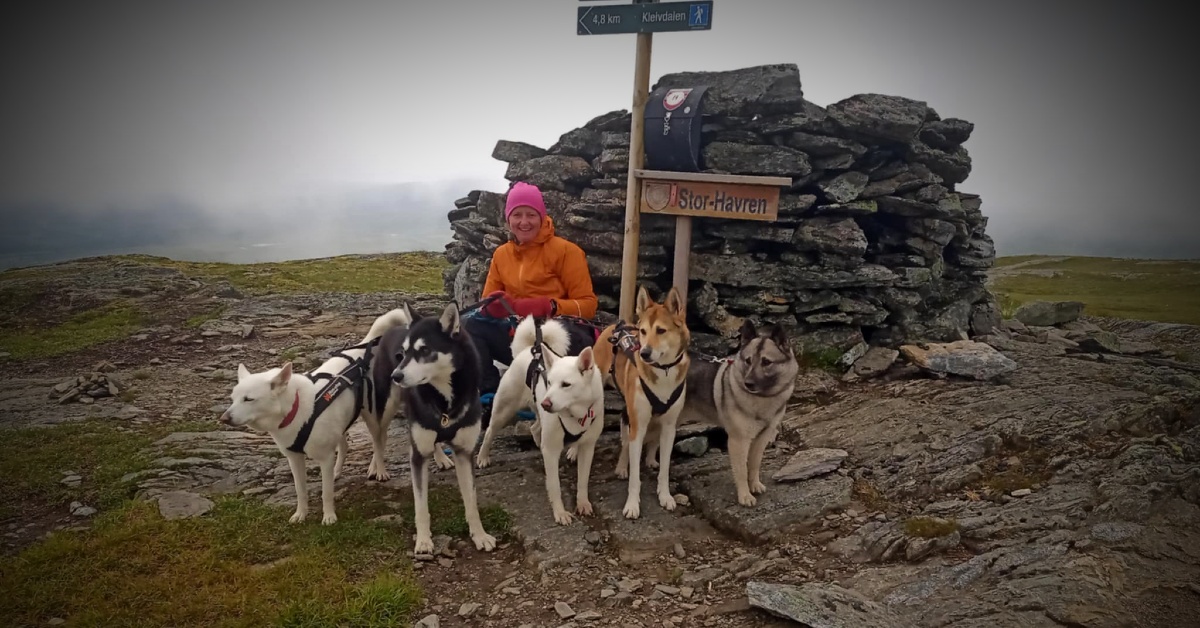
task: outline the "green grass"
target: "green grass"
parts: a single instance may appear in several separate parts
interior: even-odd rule
[[[218,319],[227,310],[227,306],[221,305],[209,310],[192,316],[185,320],[184,326],[191,329],[197,329],[206,322]]]
[[[51,357],[80,350],[92,346],[126,337],[144,326],[143,317],[137,309],[125,302],[115,301],[103,306],[74,314],[60,325],[46,328],[10,325],[0,331],[0,350],[11,353],[14,359]]]
[[[1030,264],[1021,270],[1055,271],[1054,277],[1021,273],[995,278],[992,287],[1005,311],[1015,310],[1018,305],[1036,300],[1056,301],[1077,300],[1086,304],[1084,313],[1088,315],[1165,322],[1200,324],[1200,261],[1162,261],[1085,257],[1071,257],[1061,260]],[[1037,260],[1037,256],[997,259],[997,267],[1005,267],[1021,261]]]
[[[338,523],[321,526],[319,502],[310,504],[310,518],[299,526],[287,523],[294,505],[267,505],[254,499],[237,496],[214,497],[215,510],[199,518],[166,522],[153,503],[132,499],[132,487],[119,481],[124,474],[148,468],[158,453],[148,449],[151,442],[170,432],[214,429],[212,423],[179,423],[141,432],[120,430],[115,422],[93,421],[5,431],[0,443],[0,472],[10,479],[2,485],[3,503],[17,513],[32,505],[63,505],[76,499],[100,509],[90,530],[58,531],[0,563],[0,626],[42,625],[55,616],[81,626],[333,626],[364,627],[411,625],[424,597],[407,554],[412,549],[414,512],[410,491],[388,492],[376,486],[352,485],[337,500]],[[429,499],[433,532],[466,541],[468,530],[457,486],[451,482],[431,485]],[[486,530],[500,538],[511,532],[511,516],[500,507],[484,502],[479,510]],[[83,476],[81,487],[67,488],[60,483],[64,469]],[[396,522],[374,521],[380,514],[397,514]]]
[[[447,263],[443,254],[435,252],[409,252],[404,253],[370,256],[350,255],[326,258],[270,263],[241,264],[188,262],[144,255],[122,256],[125,260],[178,269],[187,275],[210,280],[224,279],[241,292],[251,295],[330,291],[334,292],[367,293],[390,291],[406,291],[422,293],[441,293],[444,288],[441,274]]]
[[[52,617],[62,617],[75,626],[345,626],[362,627],[410,625],[423,595],[406,556],[412,536],[400,527],[366,519],[342,508],[335,526],[320,526],[319,518],[297,525],[287,523],[287,509],[240,497],[222,497],[208,516],[167,522],[150,502],[133,502],[99,516],[92,530],[57,534],[0,564],[0,625],[44,625]]]
[[[153,458],[146,448],[155,440],[172,431],[204,431],[215,429],[216,423],[173,423],[142,432],[123,429],[122,423],[99,419],[41,427],[30,427],[4,430],[0,439],[0,474],[7,479],[0,486],[0,522],[19,516],[26,506],[64,506],[76,500],[104,509],[115,506],[132,496],[132,487],[120,481],[124,475],[149,468]],[[71,471],[83,478],[75,489],[62,484],[63,471]]]

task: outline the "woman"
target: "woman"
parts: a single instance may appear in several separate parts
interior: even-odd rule
[[[464,317],[464,326],[473,339],[481,359],[482,380],[481,389],[485,403],[485,424],[490,418],[490,400],[498,385],[500,376],[493,360],[506,365],[512,362],[510,343],[516,317],[573,317],[564,319],[572,336],[569,354],[574,355],[594,342],[594,330],[585,323],[596,315],[597,303],[585,254],[579,246],[555,234],[553,220],[547,216],[543,196],[536,186],[518,181],[508,191],[504,212],[511,239],[494,252],[483,291],[483,300],[487,302],[475,315]]]

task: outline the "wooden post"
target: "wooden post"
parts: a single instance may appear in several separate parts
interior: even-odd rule
[[[689,268],[692,228],[692,216],[677,216],[675,220],[675,247],[673,263],[673,285],[678,291],[683,302],[687,303]]]
[[[637,33],[628,176],[620,291],[619,318],[632,323],[637,284],[638,251],[640,244],[640,223],[639,210],[641,203],[641,184],[634,172],[642,169],[644,160],[644,111],[649,95],[649,81],[652,33]]]

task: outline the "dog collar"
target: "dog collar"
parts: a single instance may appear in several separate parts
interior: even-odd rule
[[[650,364],[655,367],[666,371],[675,366],[679,364],[682,360],[687,349],[682,350],[674,361],[668,364],[664,365],[652,362]]]
[[[298,389],[295,393],[294,401],[291,409],[288,414],[284,417],[283,421],[279,424],[278,429],[281,429],[287,426],[293,421],[297,414],[299,407],[300,395]]]

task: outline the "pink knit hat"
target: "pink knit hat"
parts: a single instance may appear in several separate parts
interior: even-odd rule
[[[535,210],[544,219],[546,215],[546,210],[542,194],[538,187],[524,182],[516,182],[508,192],[504,211],[505,221],[517,207],[528,206]]]

